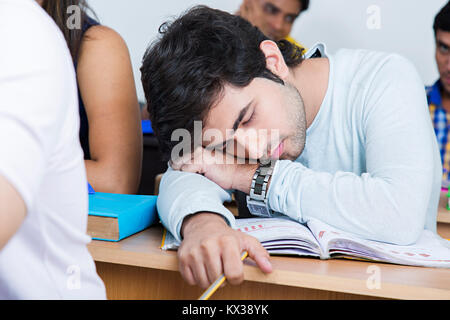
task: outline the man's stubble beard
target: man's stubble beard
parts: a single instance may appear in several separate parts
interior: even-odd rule
[[[282,159],[296,160],[301,154],[304,149],[306,141],[306,131],[307,127],[306,120],[306,114],[303,100],[300,93],[296,87],[289,83],[285,83],[284,87],[285,95],[285,101],[287,109],[287,117],[288,127],[292,129],[292,133],[290,136],[286,137],[289,143],[291,150],[286,150],[288,151],[279,158]]]

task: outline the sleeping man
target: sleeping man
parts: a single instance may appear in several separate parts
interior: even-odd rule
[[[188,283],[206,287],[224,272],[230,284],[239,284],[243,279],[243,265],[239,257],[245,249],[263,272],[272,272],[268,253],[255,238],[233,229],[235,217],[222,203],[230,200],[232,190],[246,193],[251,214],[269,217],[275,214],[282,214],[302,223],[314,218],[363,238],[403,245],[415,243],[424,229],[436,231],[436,218],[440,187],[441,165],[436,141],[428,113],[426,97],[420,77],[411,63],[399,55],[361,50],[340,50],[333,55],[328,55],[323,45],[313,46],[314,57],[304,56],[286,40],[273,42],[242,18],[220,11],[201,6],[192,9],[171,23],[165,24],[161,29],[161,37],[148,48],[141,68],[143,84],[155,133],[170,165],[161,182],[158,209],[163,224],[182,243],[178,251],[180,272]],[[188,132],[193,139],[179,139]]]

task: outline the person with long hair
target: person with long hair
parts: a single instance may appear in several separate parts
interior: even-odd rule
[[[79,93],[80,135],[80,142],[83,149],[88,181],[96,191],[116,193],[136,193],[140,182],[142,155],[142,137],[139,107],[129,53],[125,42],[117,32],[108,27],[101,25],[94,19],[95,15],[85,0],[36,0],[60,28],[63,34],[71,54],[75,68]],[[79,23],[70,24],[71,18]]]

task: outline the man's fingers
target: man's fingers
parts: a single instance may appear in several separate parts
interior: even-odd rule
[[[272,272],[272,266],[270,262],[270,256],[267,251],[256,238],[250,236],[246,236],[244,240],[243,248],[248,252],[249,257],[255,261],[257,265],[264,273],[268,273]]]
[[[195,285],[196,283],[194,276],[190,267],[189,261],[186,259],[184,249],[183,247],[180,247],[178,251],[179,270],[182,276],[185,280],[187,282],[191,285]]]
[[[191,270],[189,266],[187,265],[183,266],[183,268],[180,264],[180,272],[182,276],[189,285],[194,285],[196,284],[195,279]]]
[[[202,255],[199,250],[191,249],[186,249],[183,245],[179,248],[178,253],[179,265],[180,271],[183,277],[189,284],[193,285],[197,285],[203,288],[208,287],[209,283],[208,277],[205,268],[203,260]]]
[[[220,256],[219,250],[217,250],[217,245],[216,247],[212,240],[202,243],[201,247],[207,276],[209,281],[209,285],[213,283],[223,272],[222,264],[222,260]]]
[[[180,271],[183,277],[188,283],[197,285],[205,289],[214,282],[223,273],[229,283],[235,285],[241,283],[244,278],[241,256],[244,251],[247,251],[249,255],[263,272],[271,272],[272,268],[269,260],[269,255],[256,238],[234,230],[227,226],[222,219],[216,219],[217,215],[207,214],[200,214],[190,218],[185,222],[184,239],[178,251],[178,255],[180,266]]]
[[[224,273],[227,279],[227,282],[233,285],[239,284],[243,281],[244,277],[243,270],[243,263],[241,260],[241,249],[238,242],[235,237],[231,239],[225,239],[224,241],[228,242],[228,245],[225,245],[223,250],[222,257],[222,261],[223,265]]]
[[[204,289],[206,289],[210,284],[205,266],[203,262],[198,262],[192,265],[191,266],[191,270],[194,278],[197,285]]]
[[[185,172],[197,173],[201,173],[201,165],[195,164],[183,164],[178,170]]]
[[[175,170],[179,170],[185,165],[194,163],[198,164],[202,162],[198,160],[203,158],[202,157],[203,148],[199,147],[197,147],[193,153],[186,154],[179,158],[170,160],[170,166]]]
[[[247,251],[250,258],[254,260],[259,268],[265,273],[270,273],[272,270],[272,266],[269,259],[270,257],[267,251],[256,238],[244,234],[241,239],[241,243],[237,243],[234,246],[232,240],[237,240],[237,238],[229,239],[228,245],[224,246],[222,257],[224,271],[228,283],[235,285],[239,284],[244,280],[243,265],[241,258],[243,251]]]
[[[180,170],[185,164],[188,164],[192,162],[191,159],[191,157],[182,157],[184,158],[180,158],[173,161],[172,160],[170,164],[172,168],[172,169],[176,170]]]

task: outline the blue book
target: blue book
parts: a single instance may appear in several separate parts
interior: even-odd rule
[[[152,125],[150,120],[141,120],[142,130],[143,134],[152,134],[153,132]]]
[[[151,195],[135,195],[104,193],[96,192],[89,195],[88,233],[94,240],[118,241],[145,229],[158,222],[158,216],[156,208],[156,204],[157,196]]]
[[[88,184],[88,194],[94,194],[95,192],[95,191],[89,183]]]

